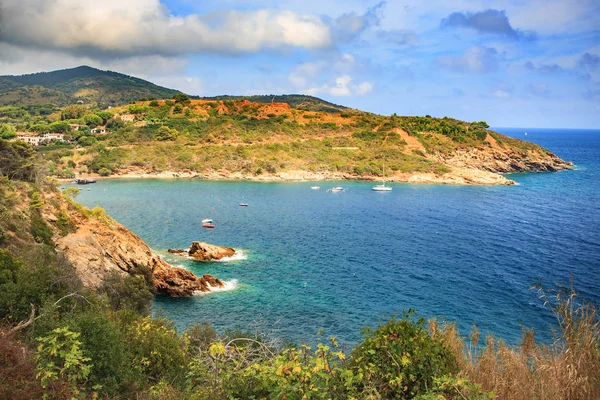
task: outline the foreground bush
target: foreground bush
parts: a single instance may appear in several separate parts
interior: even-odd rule
[[[352,367],[356,374],[362,378],[360,385],[366,391],[375,393],[384,398],[395,399],[412,398],[429,390],[433,385],[434,378],[451,374],[457,371],[457,367],[455,357],[444,342],[439,339],[431,337],[425,326],[425,319],[421,318],[415,321],[413,311],[405,312],[402,319],[392,318],[374,330],[369,328],[364,331],[365,340],[352,351]]]

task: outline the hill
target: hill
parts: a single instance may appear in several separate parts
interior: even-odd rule
[[[309,111],[291,107],[288,103],[266,102],[251,102],[247,100],[193,100],[182,94],[170,100],[140,101],[129,105],[112,107],[108,112],[82,106],[77,111],[71,106],[47,116],[34,116],[28,111],[30,122],[13,122],[17,130],[29,128],[41,133],[62,127],[77,143],[51,147],[41,148],[50,162],[50,171],[60,177],[72,177],[75,173],[124,176],[174,176],[210,179],[288,180],[312,180],[345,179],[378,180],[384,175],[390,181],[418,183],[484,184],[510,184],[515,183],[499,173],[565,170],[573,165],[535,144],[510,138],[489,130],[485,121],[466,122],[448,118],[383,116],[352,110],[337,113]],[[95,135],[88,130],[69,131],[67,122],[73,124],[106,124],[107,134]],[[19,115],[18,109],[0,108],[0,121],[11,122],[9,115]]]
[[[298,94],[290,94],[288,95],[265,95],[243,96],[235,96],[227,95],[208,97],[192,97],[194,98],[207,100],[230,101],[238,101],[245,100],[256,103],[287,103],[290,107],[295,108],[300,110],[322,112],[335,113],[356,111],[347,107],[328,102],[319,98],[313,96]]]
[[[97,103],[101,105],[113,105],[126,104],[141,98],[170,98],[179,91],[156,85],[148,81],[111,71],[105,71],[85,66],[81,66],[76,68],[16,76],[0,76],[0,105],[51,104],[62,106],[82,101],[86,103]]]

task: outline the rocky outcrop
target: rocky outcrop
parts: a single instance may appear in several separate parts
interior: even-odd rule
[[[505,137],[504,140],[512,141],[514,145],[506,145],[499,142],[489,133],[486,140],[489,146],[460,148],[448,154],[436,154],[433,158],[437,161],[453,167],[464,168],[475,168],[480,170],[501,173],[524,172],[545,172],[571,169],[575,166],[570,162],[564,161],[553,153],[537,145]],[[502,136],[496,133],[496,137]]]
[[[169,265],[156,255],[152,251],[140,238],[116,222],[101,222],[93,218],[89,218],[81,223],[75,232],[56,240],[56,248],[72,263],[84,285],[96,289],[101,283],[104,275],[111,271],[117,271],[124,274],[134,272],[137,268],[148,267],[152,270],[155,286],[158,293],[178,297],[191,296],[198,292],[207,292],[212,287],[223,287],[223,282],[209,275],[205,275],[200,278],[187,270]]]
[[[214,245],[202,242],[194,241],[189,250],[177,249],[169,249],[168,252],[174,254],[189,256],[198,261],[215,261],[220,260],[226,257],[231,257],[235,254],[235,250],[233,248]]]

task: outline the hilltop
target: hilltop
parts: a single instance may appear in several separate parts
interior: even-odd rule
[[[86,66],[81,66],[76,68],[16,76],[0,76],[0,105],[49,104],[63,106],[81,101],[85,103],[97,103],[102,106],[124,104],[143,98],[170,98],[179,91],[163,87],[141,79],[110,71],[105,71]]]

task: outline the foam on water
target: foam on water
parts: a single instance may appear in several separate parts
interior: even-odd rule
[[[193,295],[199,296],[203,296],[220,292],[227,292],[236,290],[238,287],[238,280],[236,279],[231,279],[233,280],[223,281],[221,282],[225,285],[222,287],[213,287],[209,284],[207,282],[207,287],[208,287],[210,291],[208,292],[204,292],[196,291]]]
[[[223,258],[219,260],[215,260],[214,262],[227,262],[238,261],[247,260],[248,258],[247,253],[245,250],[239,249],[233,249],[235,250],[235,254],[233,256],[229,257],[223,257]]]

